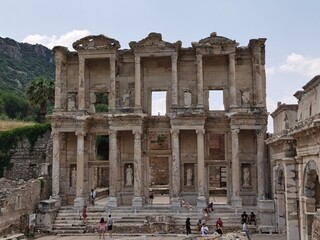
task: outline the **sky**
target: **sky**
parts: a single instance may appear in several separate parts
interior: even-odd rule
[[[161,33],[164,41],[173,42],[181,40],[183,47],[190,47],[192,42],[208,37],[213,32],[236,41],[242,46],[247,46],[249,39],[266,38],[267,106],[268,112],[272,113],[276,108],[278,102],[290,104],[298,102],[293,94],[300,89],[316,75],[320,74],[320,27],[320,0],[303,1],[299,0],[174,0],[86,0],[0,0],[0,37],[8,37],[20,42],[37,43],[51,48],[57,45],[68,46],[72,50],[72,43],[85,36],[103,34],[119,41],[122,49],[129,49],[129,41],[138,41],[144,38],[151,32]],[[272,118],[269,117],[268,131],[273,133]]]

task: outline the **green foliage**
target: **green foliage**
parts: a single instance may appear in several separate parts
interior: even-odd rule
[[[51,126],[48,122],[47,124],[36,124],[31,126],[27,126],[10,130],[8,131],[4,131],[0,132],[0,177],[2,177],[4,169],[9,167],[9,169],[11,165],[10,160],[19,141],[24,140],[22,139],[27,138],[30,144],[30,151],[32,151],[36,142],[40,136],[47,132],[51,130]]]
[[[9,118],[14,119],[18,119],[22,120],[26,118],[31,112],[31,108],[28,102],[25,97],[17,95],[18,94],[7,92],[0,92],[0,113],[1,115],[5,115]]]

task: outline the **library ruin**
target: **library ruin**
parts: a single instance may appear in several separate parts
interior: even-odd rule
[[[120,44],[117,40],[101,35],[84,37],[73,44],[75,52],[70,52],[67,48],[58,46],[54,48],[56,63],[56,81],[54,113],[51,117],[53,135],[53,193],[52,197],[59,200],[62,205],[73,205],[77,207],[85,205],[91,188],[106,188],[108,192],[108,207],[116,207],[124,205],[140,208],[147,204],[150,190],[167,197],[167,203],[173,208],[179,208],[181,198],[199,208],[205,207],[209,201],[229,204],[237,209],[245,205],[269,207],[270,181],[265,144],[267,125],[265,60],[265,38],[251,39],[246,47],[239,47],[237,42],[213,33],[208,37],[196,42],[191,43],[192,47],[184,48],[180,41],[172,43],[164,41],[160,33],[150,33],[144,40],[129,42],[130,49],[120,49]],[[162,106],[157,106],[157,93],[164,98]]]

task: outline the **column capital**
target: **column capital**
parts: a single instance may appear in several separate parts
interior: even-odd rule
[[[118,136],[117,135],[117,130],[109,130],[109,136],[114,137]]]
[[[205,130],[203,129],[196,129],[197,136],[198,135],[204,135],[205,134]]]
[[[140,56],[136,56],[134,57],[135,63],[136,64],[140,64],[140,60],[141,62],[140,58],[141,60]]]
[[[171,58],[172,62],[177,62],[178,55],[177,52],[173,52],[175,53],[172,53]]]
[[[59,137],[60,133],[59,131],[54,130],[51,132],[51,136],[54,138]]]
[[[203,55],[201,54],[196,54],[197,61],[202,61]]]
[[[115,63],[116,59],[116,56],[115,55],[111,55],[109,58],[111,63],[113,60]]]
[[[231,129],[232,134],[238,134],[240,132],[240,128],[234,128],[236,129]]]
[[[132,130],[132,132],[135,136],[135,138],[141,138],[142,131],[140,130]]]
[[[179,129],[171,129],[170,132],[173,136],[178,136],[179,134]]]
[[[82,131],[77,131],[76,130],[75,135],[81,137],[85,137],[86,136],[86,132]]]

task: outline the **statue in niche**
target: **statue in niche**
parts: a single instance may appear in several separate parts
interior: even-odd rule
[[[131,165],[128,165],[127,169],[126,170],[126,186],[132,186],[133,184],[133,168],[132,170]]]
[[[130,92],[131,91],[128,90],[124,91],[124,93],[122,97],[122,103],[124,107],[129,107],[130,93]]]
[[[286,112],[284,119],[285,127],[285,129],[288,129],[289,127],[289,122],[288,117]]]
[[[76,186],[77,176],[77,171],[75,167],[73,167],[71,171],[71,186]]]
[[[184,103],[185,107],[191,107],[192,103],[192,99],[190,90],[186,90],[184,93]]]
[[[90,111],[91,113],[95,113],[95,105],[94,105],[96,102],[96,94],[94,92],[90,92]]]
[[[244,167],[246,168],[243,168],[243,186],[245,187],[249,187],[250,185],[250,172],[248,167]]]
[[[68,97],[68,111],[71,111],[76,109],[76,94],[72,93],[73,94],[69,94]]]
[[[240,88],[241,100],[241,102],[242,106],[247,107],[251,106],[250,105],[250,92],[246,89],[241,90]]]
[[[186,174],[187,179],[186,184],[188,186],[192,186],[193,184],[192,185],[193,181],[192,182],[193,178],[193,171],[191,167],[189,167],[188,169],[187,167]]]

